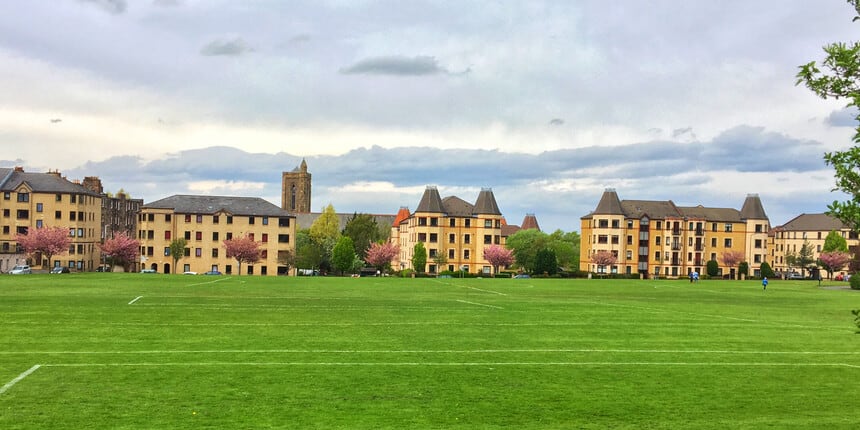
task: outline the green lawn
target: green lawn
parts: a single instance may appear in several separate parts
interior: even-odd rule
[[[758,282],[570,280],[505,279],[281,278],[108,274],[0,276],[0,429],[89,428],[566,428],[799,428],[856,429],[860,420],[860,340],[850,310],[860,308],[860,291],[822,289],[812,282],[772,281],[765,293]]]

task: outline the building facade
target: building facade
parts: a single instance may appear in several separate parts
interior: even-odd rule
[[[53,256],[51,264],[55,267],[60,266],[67,267],[75,271],[91,271],[99,264],[100,252],[98,247],[101,237],[101,196],[76,182],[69,181],[58,172],[30,173],[19,167],[11,168],[0,168],[0,208],[2,212],[0,231],[0,271],[6,272],[17,263],[29,263],[36,270],[50,270],[47,259],[40,255],[25,255],[16,242],[16,234],[28,232],[32,228],[59,227],[68,228],[71,242],[67,253]]]
[[[176,195],[143,205],[139,216],[137,237],[141,244],[141,267],[164,273],[170,273],[219,271],[226,274],[239,274],[237,261],[227,257],[223,242],[234,237],[247,235],[260,244],[262,257],[260,261],[252,265],[243,265],[241,275],[289,275],[292,268],[289,261],[295,254],[295,219],[292,214],[260,198],[241,197]],[[170,243],[176,239],[186,239],[184,254],[176,261],[177,267],[172,267],[174,260],[170,253]]]
[[[774,271],[781,274],[800,270],[797,266],[789,267],[789,261],[786,257],[791,254],[797,255],[805,243],[809,244],[813,253],[812,259],[817,260],[821,254],[826,238],[831,231],[835,231],[846,240],[849,249],[855,249],[860,243],[857,232],[853,231],[841,221],[826,214],[821,213],[817,214],[802,214],[780,226],[774,227],[769,236],[770,246],[769,244],[770,258]],[[840,271],[833,274],[846,274],[847,267]]]
[[[493,266],[483,258],[484,248],[493,245],[504,245],[502,235],[503,218],[491,189],[487,188],[481,190],[473,205],[455,196],[442,198],[435,186],[426,188],[416,210],[411,213],[403,207],[396,216],[390,240],[400,247],[400,255],[391,264],[396,270],[413,269],[420,272],[437,273],[446,270],[463,270],[470,273],[490,274]],[[419,242],[423,244],[428,253],[426,266],[422,268],[412,268],[413,247]]]
[[[639,274],[643,277],[684,277],[693,272],[704,273],[708,260],[716,261],[719,265],[719,274],[735,278],[737,266],[723,265],[722,256],[728,252],[742,252],[753,276],[760,276],[760,265],[767,260],[769,222],[758,195],[747,195],[741,210],[729,208],[685,207],[675,205],[672,201],[620,200],[614,189],[607,189],[593,212],[581,218],[581,243],[580,270],[597,273],[610,273]],[[610,251],[616,258],[616,263],[608,267],[592,263],[592,256],[599,251]]]

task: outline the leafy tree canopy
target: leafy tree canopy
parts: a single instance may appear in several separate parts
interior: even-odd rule
[[[834,231],[829,232],[825,239],[824,246],[823,244],[822,252],[827,252],[836,251],[847,252],[848,250],[847,240],[843,237],[841,233],[834,230]]]
[[[380,227],[373,216],[368,214],[359,214],[355,213],[349,220],[343,229],[342,234],[351,238],[354,246],[354,252],[361,258],[366,257],[366,252],[370,245],[383,239]]]
[[[425,270],[427,259],[427,252],[422,242],[419,242],[414,245],[413,250],[412,265],[414,270],[419,273],[423,273]]]

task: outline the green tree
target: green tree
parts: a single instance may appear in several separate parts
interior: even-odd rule
[[[184,256],[186,245],[187,247],[187,242],[185,238],[178,238],[171,241],[169,245],[170,254],[173,260],[173,273],[177,273],[177,268],[178,260]]]
[[[547,234],[535,229],[530,229],[526,230],[521,230],[508,237],[505,246],[513,251],[516,264],[526,272],[536,273],[535,269],[536,257],[539,250],[547,248],[548,238]]]
[[[372,215],[355,213],[348,221],[344,227],[342,235],[350,237],[353,241],[355,254],[361,258],[365,258],[366,252],[372,243],[376,243],[383,239],[380,227],[375,219]]]
[[[319,267],[325,267],[329,265],[331,260],[332,251],[340,236],[339,219],[332,204],[329,204],[309,228],[309,237],[321,248],[323,257]]]
[[[341,236],[338,240],[332,251],[332,267],[337,270],[342,274],[348,271],[352,271],[354,267],[354,263],[356,259],[356,255],[353,242],[351,238],[347,236]]]
[[[799,67],[797,78],[797,85],[803,84],[821,98],[828,99],[845,99],[847,107],[855,109],[855,119],[858,123],[853,139],[855,144],[860,142],[860,42],[855,41],[847,44],[840,42],[832,43],[823,47],[826,56],[820,65],[813,61]],[[835,169],[836,189],[848,195],[848,200],[842,202],[836,201],[828,205],[827,213],[841,220],[855,231],[860,230],[860,147],[854,146],[844,151],[825,152],[824,161]],[[860,19],[860,0],[847,0],[856,14],[853,21]]]
[[[419,273],[423,273],[425,270],[427,259],[427,252],[422,242],[419,242],[415,244],[413,249],[412,264],[414,270]]]
[[[297,231],[296,236],[296,258],[295,263],[297,268],[314,270],[320,267],[324,258],[324,252],[322,248],[319,244],[312,240],[309,233],[309,229],[302,229]]]
[[[738,266],[738,273],[740,277],[740,275],[749,276],[749,263],[745,261],[742,261]]]
[[[825,239],[824,246],[823,244],[822,252],[831,252],[833,251],[848,252],[847,240],[842,236],[840,232],[834,230],[834,231],[829,232]]]
[[[709,277],[714,277],[718,276],[719,270],[719,265],[717,261],[715,260],[709,260],[706,264],[706,273],[707,273]]]
[[[805,278],[805,269],[810,266],[815,264],[814,253],[813,247],[808,241],[804,241],[803,245],[797,255],[797,265],[801,267],[801,273]]]
[[[557,273],[558,267],[558,261],[555,252],[550,248],[545,248],[540,250],[536,253],[535,260],[534,273],[539,274],[544,274],[553,275]]]
[[[559,229],[549,235],[547,246],[551,248],[556,253],[559,267],[567,269],[578,268],[580,254],[580,235],[576,232],[568,232],[566,233]]]

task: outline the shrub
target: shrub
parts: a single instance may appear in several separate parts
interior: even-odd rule
[[[856,273],[851,276],[850,281],[850,285],[851,289],[860,290],[860,274]]]
[[[739,276],[742,275],[749,277],[749,264],[745,261],[739,264],[738,268],[738,272]]]
[[[760,268],[761,276],[770,278],[774,278],[775,274],[771,267],[767,262],[762,262]]]
[[[858,328],[857,334],[860,334],[860,309],[856,309],[858,310],[853,310],[851,311],[852,313],[855,317],[854,321]]]
[[[719,266],[716,260],[709,260],[707,263],[706,267],[707,275],[710,277],[714,277],[718,276]]]

